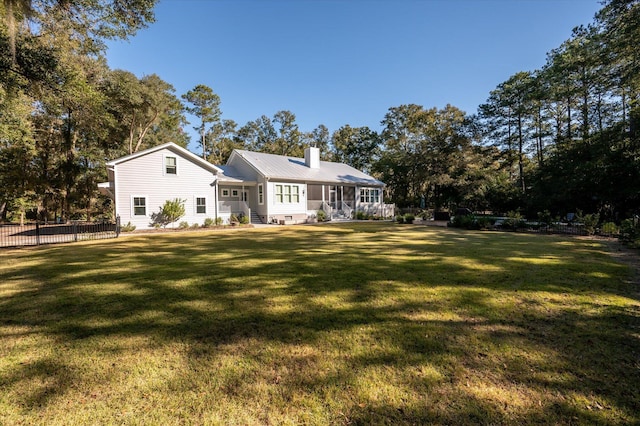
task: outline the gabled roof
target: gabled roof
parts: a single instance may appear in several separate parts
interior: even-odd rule
[[[172,142],[169,142],[164,144],[152,147],[148,149],[116,159],[106,163],[107,166],[114,166],[157,151],[168,149],[176,154],[188,159],[200,166],[217,174],[222,173],[222,169],[212,164],[187,150]]]
[[[229,162],[233,161],[233,155],[239,156],[266,178],[321,183],[344,184],[352,184],[378,186],[384,186],[384,183],[344,163],[320,161],[320,168],[309,168],[305,163],[304,158],[276,155],[235,149]]]
[[[243,184],[241,183],[250,184],[254,184],[257,182],[247,180],[235,167],[228,165],[217,166],[222,170],[222,173],[218,175],[218,180],[226,183],[233,184],[233,183],[238,184]]]

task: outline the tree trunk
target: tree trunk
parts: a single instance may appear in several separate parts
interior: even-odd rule
[[[523,148],[524,140],[523,142],[522,123],[522,116],[520,113],[518,116],[518,157],[520,180],[520,184],[522,192],[525,193],[526,192],[524,176],[524,172],[523,161],[524,161],[523,154]]]

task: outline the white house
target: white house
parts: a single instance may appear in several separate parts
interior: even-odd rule
[[[240,150],[233,151],[226,165],[217,167],[173,143],[166,143],[107,163],[109,182],[99,184],[99,189],[114,200],[116,213],[123,223],[130,222],[139,229],[153,227],[154,218],[166,201],[177,198],[185,200],[186,214],[181,220],[193,224],[202,224],[206,218],[221,218],[226,224],[232,214],[249,216],[253,223],[303,223],[315,219],[318,211],[323,209],[329,219],[350,218],[355,210],[386,217],[393,215],[393,207],[383,203],[384,183],[345,164],[320,161],[318,148],[306,148],[304,158],[291,157]]]

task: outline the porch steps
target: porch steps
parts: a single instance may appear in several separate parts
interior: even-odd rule
[[[261,224],[263,223],[260,218],[258,214],[253,210],[251,210],[251,215],[250,220],[251,224]]]

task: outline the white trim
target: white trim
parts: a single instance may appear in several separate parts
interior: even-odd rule
[[[273,190],[274,197],[273,204],[278,205],[295,205],[304,203],[304,198],[301,193],[302,193],[301,188],[303,185],[295,183],[289,183],[277,182],[279,183],[274,183]],[[281,187],[282,191],[281,193],[278,193],[278,187]],[[297,201],[293,200],[297,197]],[[279,201],[279,194],[281,199]]]
[[[206,195],[194,195],[193,200],[193,209],[194,215],[202,215],[206,216],[207,214],[209,205],[208,198]],[[203,213],[198,212],[198,198],[202,198],[205,202],[204,206],[205,208],[205,212]]]
[[[131,218],[140,217],[149,217],[149,197],[148,195],[136,194],[132,194],[130,197],[130,203],[131,207],[130,216]],[[143,215],[139,215],[135,214],[135,210],[134,199],[137,198],[143,198],[145,201],[145,214]]]
[[[257,188],[258,202],[259,205],[264,205],[264,195],[265,197],[264,189],[264,185],[263,183],[259,183]]]
[[[230,197],[230,189],[228,188],[221,188],[220,191],[221,191],[221,195],[219,196],[227,198]]]
[[[179,155],[174,154],[172,155],[168,154],[164,154],[163,157],[163,175],[168,176],[177,176],[179,175],[178,156]],[[174,158],[175,160],[175,166],[176,172],[174,173],[167,173],[167,158]]]
[[[118,193],[119,183],[117,177],[117,167],[114,166],[112,169],[113,171],[113,178],[114,188],[113,192],[114,198],[113,196],[114,209],[115,217],[121,216],[119,209]],[[108,175],[108,170],[107,173]]]
[[[108,166],[114,166],[121,163],[164,149],[167,149],[177,154],[187,158],[203,167],[203,168],[223,174],[223,170],[187,150],[172,142],[169,142],[164,144],[149,148],[145,150],[116,159],[105,164]]]

